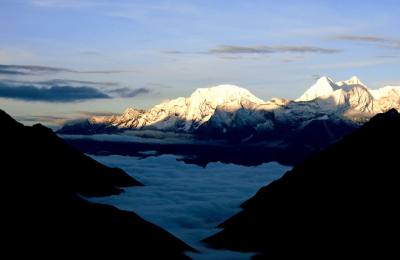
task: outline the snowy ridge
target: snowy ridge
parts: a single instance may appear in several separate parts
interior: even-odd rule
[[[208,88],[200,88],[194,91],[190,97],[181,97],[161,103],[146,111],[130,108],[126,109],[123,114],[106,117],[92,117],[84,128],[100,129],[104,132],[104,128],[95,128],[99,125],[125,130],[134,129],[151,129],[176,132],[194,133],[224,137],[230,135],[239,135],[242,140],[261,134],[270,133],[274,131],[282,132],[282,128],[289,128],[293,131],[301,130],[311,123],[317,120],[324,120],[336,123],[359,124],[364,122],[377,113],[383,112],[391,108],[400,109],[400,86],[388,86],[375,90],[369,89],[361,80],[354,76],[348,80],[335,82],[330,77],[322,77],[299,97],[294,101],[278,98],[274,98],[268,101],[264,101],[258,98],[246,89],[233,85],[221,85]],[[72,127],[68,125],[68,131],[59,131],[68,134]]]
[[[362,83],[362,82],[357,76],[353,76],[349,79],[344,81],[340,81],[335,83],[337,86],[341,87],[345,85],[350,85],[348,86],[355,85],[360,85],[366,87],[366,85]]]
[[[120,116],[104,117],[95,117],[91,119],[91,123],[102,123],[109,124],[121,128],[142,128],[147,127],[162,130],[177,130],[186,132],[190,132],[196,130],[201,125],[210,120],[217,110],[229,111],[233,112],[241,108],[250,109],[255,109],[258,105],[266,103],[264,101],[256,97],[247,90],[234,85],[220,85],[209,88],[200,88],[193,92],[191,96],[187,98],[181,97],[159,104],[147,111],[142,111],[131,108],[126,109],[124,113]]]
[[[319,100],[320,104],[325,103],[320,100],[331,100],[332,106],[328,109],[334,109],[335,107],[346,106],[348,107],[348,114],[357,112],[369,114],[372,116],[378,113],[383,112],[391,108],[400,108],[400,87],[389,86],[374,90],[369,89],[358,77],[354,76],[349,79],[350,80],[340,81],[335,83],[330,79],[324,76],[320,79],[298,99],[295,101],[306,101]]]

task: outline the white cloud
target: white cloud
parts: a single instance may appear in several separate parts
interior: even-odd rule
[[[112,204],[122,209],[134,211],[146,219],[166,229],[186,242],[200,250],[203,254],[190,254],[196,259],[208,259],[212,258],[239,259],[249,258],[252,254],[245,254],[207,249],[198,241],[216,232],[215,226],[239,211],[239,205],[254,194],[261,187],[278,178],[290,168],[273,162],[255,167],[247,167],[230,164],[212,163],[205,168],[186,164],[176,161],[177,157],[168,155],[143,159],[112,155],[114,156],[92,156],[97,160],[109,166],[120,167],[147,186],[126,189],[126,192],[120,195],[103,198],[91,199],[97,202]]]
[[[82,139],[99,141],[122,142],[142,143],[159,144],[187,144],[206,145],[210,145],[210,141],[204,141],[196,139],[193,135],[184,133],[180,133],[166,132],[154,130],[135,130],[131,131],[126,131],[122,134],[98,134],[87,136],[89,135],[59,135],[64,139]],[[223,145],[227,143],[223,141],[217,141],[213,140],[211,143],[214,145]]]

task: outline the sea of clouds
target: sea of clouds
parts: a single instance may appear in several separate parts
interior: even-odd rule
[[[196,139],[193,135],[189,134],[158,131],[152,130],[136,130],[132,131],[125,131],[120,134],[105,134],[83,135],[77,135],[59,134],[59,137],[65,139],[82,140],[80,139],[87,140],[97,141],[120,142],[145,143],[154,144],[185,144],[208,145],[212,144],[215,145],[225,145],[228,143],[223,140],[211,140],[213,141]]]
[[[92,156],[93,158],[106,165],[113,167],[119,167],[138,180],[146,186],[128,188],[121,195],[99,198],[89,200],[114,205],[121,209],[133,211],[149,221],[162,227],[200,251],[200,254],[189,254],[195,259],[249,259],[252,254],[247,254],[217,250],[211,250],[199,241],[219,231],[215,227],[231,216],[240,211],[240,204],[252,196],[263,186],[278,178],[290,168],[276,163],[268,163],[253,167],[248,167],[231,164],[211,163],[205,168],[180,162],[176,156],[166,155],[142,159],[126,156],[113,155],[109,156]]]

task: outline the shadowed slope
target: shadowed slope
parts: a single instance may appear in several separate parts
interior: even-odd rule
[[[107,167],[68,146],[49,129],[39,125],[25,127],[0,110],[0,129],[1,157],[2,201],[2,249],[12,252],[14,256],[29,252],[30,256],[51,256],[55,258],[66,255],[76,257],[88,255],[95,257],[107,255],[115,256],[129,256],[139,258],[165,257],[170,258],[185,258],[183,251],[194,250],[164,230],[144,220],[134,213],[119,210],[111,206],[91,203],[80,196],[102,196],[122,193],[121,187],[137,185],[142,185],[120,169]]]
[[[120,187],[132,186],[137,185],[143,185],[118,168],[110,168],[101,164],[67,145],[54,133],[50,129],[38,124],[31,127],[26,127],[14,120],[4,112],[0,110],[0,132],[2,156],[4,162],[2,166],[10,171],[17,172],[27,178],[32,179],[32,181],[50,184],[47,186],[57,186],[57,190],[64,188],[70,191],[75,191],[87,196],[94,196],[118,194],[122,191]],[[25,174],[24,170],[30,172],[34,170],[36,174]],[[11,178],[15,177],[11,172],[5,175]]]
[[[317,256],[323,258],[327,256],[366,255],[379,252],[381,255],[397,251],[398,245],[394,238],[397,234],[399,216],[397,207],[399,200],[399,156],[396,151],[400,145],[400,114],[393,109],[386,113],[377,115],[361,128],[325,150],[297,165],[278,180],[259,190],[257,194],[242,205],[243,210],[220,225],[222,231],[204,240],[208,244],[216,248],[228,248],[234,250],[260,252],[267,256]]]

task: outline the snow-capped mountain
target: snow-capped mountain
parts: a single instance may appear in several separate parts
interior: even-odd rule
[[[161,130],[168,130],[190,132],[194,131],[207,122],[214,116],[218,116],[221,122],[229,124],[231,119],[221,113],[234,113],[240,109],[253,110],[257,110],[259,105],[266,103],[264,101],[256,97],[247,90],[233,85],[220,85],[209,88],[199,88],[188,98],[179,97],[170,101],[167,101],[155,106],[147,111],[142,111],[131,108],[126,109],[124,113],[120,116],[102,117],[91,117],[90,122],[96,124],[109,124],[115,127],[122,128],[129,128],[133,129],[150,128]]]
[[[322,77],[295,101],[291,100],[276,98],[266,101],[258,98],[246,89],[231,85],[223,85],[207,88],[198,88],[189,98],[180,97],[157,105],[147,111],[129,108],[122,114],[109,117],[93,117],[83,124],[69,125],[61,129],[58,133],[71,134],[78,133],[83,134],[132,129],[152,129],[164,131],[184,132],[221,138],[235,138],[241,140],[253,139],[258,136],[289,136],[293,133],[309,129],[313,129],[317,126],[327,128],[327,122],[331,126],[324,130],[329,135],[336,136],[333,125],[346,125],[352,128],[357,126],[377,113],[393,108],[400,109],[400,86],[389,86],[372,91],[355,76],[348,80],[336,82],[327,77]]]
[[[328,110],[335,110],[335,108],[345,107],[345,109],[354,112],[370,113],[375,114],[383,111],[381,108],[375,101],[381,97],[374,97],[371,90],[370,90],[355,76],[354,76],[348,80],[334,83],[333,80],[327,77],[322,77],[299,98],[295,101],[300,102],[315,101],[319,103],[322,108],[327,106]],[[381,93],[381,90],[373,90],[377,93]]]
[[[309,88],[300,98],[296,99],[296,101],[310,101],[320,97],[332,94],[337,87],[337,85],[328,77],[323,77],[319,78],[316,83]]]
[[[387,111],[391,108],[399,108],[400,104],[399,105],[400,95],[400,86],[387,86],[377,90],[371,90],[370,92],[376,101],[376,104],[377,102],[379,108],[383,111]]]

